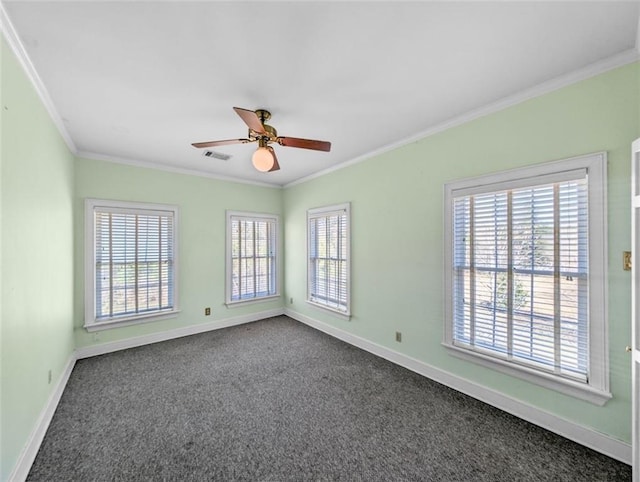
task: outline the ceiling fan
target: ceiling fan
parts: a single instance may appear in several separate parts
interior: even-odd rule
[[[193,147],[202,148],[241,143],[258,142],[258,147],[252,157],[252,162],[255,168],[262,172],[272,172],[280,169],[274,149],[268,144],[275,143],[287,147],[292,147],[329,152],[331,148],[331,142],[290,137],[278,136],[276,129],[264,123],[271,118],[271,113],[263,108],[255,111],[234,107],[234,110],[249,127],[247,138],[233,139],[193,143]]]

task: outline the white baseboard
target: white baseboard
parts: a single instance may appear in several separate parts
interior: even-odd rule
[[[285,308],[285,315],[332,336],[449,387],[564,437],[627,464],[632,465],[632,449],[630,444],[540,409],[491,389],[470,381],[421,361],[382,346],[287,308]]]
[[[21,482],[26,479],[46,433],[67,383],[76,361],[80,359],[149,344],[238,325],[282,315],[284,310],[280,308],[276,309],[195,325],[103,344],[79,348],[71,354],[59,379],[45,406],[41,412],[33,430],[30,435],[27,443],[21,453],[8,480],[12,482]]]
[[[14,482],[21,482],[25,480],[35,459],[41,444],[52,419],[76,361],[75,355],[72,352],[51,394],[39,416],[26,444],[21,453],[8,480]]]
[[[81,359],[150,344],[229,327],[260,320],[284,314],[283,308],[276,308],[276,309],[258,312],[210,322],[183,327],[161,332],[152,333],[136,337],[101,344],[78,348],[75,353],[77,359]]]
[[[70,376],[76,360],[153,343],[243,324],[284,314],[296,320],[362,349],[498,408],[627,464],[631,464],[631,446],[624,442],[544,411],[498,392],[479,385],[367,340],[289,309],[279,309],[270,310],[142,336],[78,349],[71,355],[55,387],[42,411],[28,440],[8,480],[14,482],[21,482],[25,480],[34,461]]]

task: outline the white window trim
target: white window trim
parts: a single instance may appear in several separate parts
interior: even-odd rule
[[[307,293],[306,302],[314,307],[319,308],[347,321],[351,320],[351,210],[350,202],[315,208],[307,210],[307,238],[306,242],[307,248]],[[347,285],[346,296],[346,311],[342,311],[319,303],[314,302],[311,298],[311,272],[309,264],[310,258],[309,244],[311,236],[310,231],[309,220],[314,217],[319,217],[341,212],[346,212],[346,232],[347,240],[346,253],[347,265],[346,281]]]
[[[226,247],[225,270],[225,304],[227,308],[243,305],[248,305],[277,299],[281,297],[281,286],[279,264],[279,256],[278,247],[280,236],[280,220],[279,216],[274,214],[237,211],[226,210]],[[231,221],[233,217],[241,217],[250,220],[262,221],[269,220],[274,221],[276,231],[274,251],[275,263],[276,293],[272,295],[252,299],[240,300],[231,300],[232,267],[231,259],[232,255],[232,244]]]
[[[607,204],[607,156],[606,151],[592,154],[450,182],[444,185],[444,305],[445,318],[443,344],[452,355],[508,374],[556,391],[582,399],[597,405],[603,405],[612,397],[609,384],[608,309],[608,285]],[[453,345],[453,241],[452,204],[454,197],[466,194],[488,192],[499,190],[498,183],[506,183],[510,186],[536,183],[548,176],[580,169],[587,169],[589,216],[589,384],[581,383],[472,351]]]
[[[84,301],[85,305],[84,328],[91,332],[174,318],[180,313],[179,305],[178,274],[178,224],[179,211],[178,206],[165,204],[120,201],[86,198],[84,223],[85,235],[84,263],[85,291]],[[173,227],[174,237],[173,241],[174,281],[173,289],[174,297],[174,305],[172,309],[137,315],[117,317],[111,320],[96,321],[95,312],[95,240],[94,209],[101,208],[113,208],[155,211],[173,211]]]

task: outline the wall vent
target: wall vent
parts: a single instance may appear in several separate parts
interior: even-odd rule
[[[214,151],[207,150],[202,154],[206,157],[213,158],[226,161],[230,159],[231,155],[226,154]]]

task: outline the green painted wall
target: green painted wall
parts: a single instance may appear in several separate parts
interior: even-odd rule
[[[630,341],[630,273],[621,269],[621,251],[630,249],[630,144],[640,133],[640,63],[635,63],[517,105],[307,182],[287,188],[284,193],[286,246],[286,300],[294,299],[291,309],[464,378],[468,379],[567,419],[630,443],[631,422],[630,359],[623,349]],[[589,153],[607,150],[609,158],[609,319],[611,387],[614,398],[601,408],[452,357],[443,349],[443,184],[452,180]],[[306,304],[305,226],[307,209],[347,201],[352,202],[352,321],[344,321]],[[394,341],[395,330],[403,332],[402,345]]]
[[[74,348],[104,343],[201,323],[207,323],[283,307],[281,299],[229,308],[225,307],[225,209],[273,213],[282,216],[282,190],[261,187],[86,159],[74,159],[8,46],[2,44],[1,112],[2,140],[0,180],[2,188],[0,199],[2,234],[0,238],[1,284],[1,399],[1,481],[8,478]],[[179,251],[180,315],[173,319],[91,333],[82,328],[84,312],[84,201],[86,197],[175,204],[179,206]],[[204,307],[212,307],[212,316],[204,316]],[[284,256],[280,249],[280,272],[283,268]],[[52,371],[52,384],[48,383],[48,369]],[[281,218],[280,248],[283,239]]]
[[[1,459],[0,480],[8,478],[74,348],[73,323],[73,157],[10,49],[0,36],[1,60],[0,89],[2,93],[1,111],[1,261],[1,397]],[[52,370],[52,383],[48,383],[48,370]]]
[[[0,479],[7,479],[73,349],[280,308],[282,300],[225,308],[225,209],[281,214],[280,263],[285,300],[292,296],[294,310],[556,414],[625,441],[630,441],[630,361],[624,350],[630,339],[630,275],[621,270],[620,253],[630,248],[629,163],[631,141],[640,136],[640,64],[627,66],[466,124],[305,183],[281,190],[72,157],[10,49],[2,42],[0,194],[0,281],[1,457]],[[449,180],[603,150],[609,153],[610,346],[611,384],[614,397],[603,409],[451,357],[441,347],[443,319],[442,264],[442,185]],[[83,327],[84,233],[83,200],[87,197],[177,204],[180,208],[179,249],[180,315],[172,319],[88,334]],[[352,202],[352,321],[345,322],[306,304],[306,209],[346,201]],[[403,344],[394,342],[394,331],[403,331]],[[212,307],[212,316],[204,316],[204,307]],[[53,383],[47,383],[47,370],[52,370]]]
[[[101,161],[77,159],[75,177],[76,182],[74,207],[75,217],[75,321],[74,325],[76,346],[81,347],[124,339],[201,323],[206,323],[283,307],[282,299],[242,305],[231,308],[225,308],[225,236],[226,224],[225,209],[269,213],[281,215],[280,242],[282,246],[282,193],[280,189],[255,186]],[[84,261],[83,257],[84,235],[84,200],[88,197],[107,199],[175,204],[179,206],[179,257],[178,275],[181,313],[176,318],[98,332],[88,333],[84,328]],[[280,248],[279,272],[283,273],[283,256]],[[204,316],[204,307],[212,307],[212,316]]]

